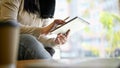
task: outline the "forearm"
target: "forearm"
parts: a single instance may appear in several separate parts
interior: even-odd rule
[[[55,38],[49,38],[45,36],[39,36],[38,40],[45,46],[43,47],[53,47],[58,45],[55,43]]]
[[[23,34],[29,34],[34,35],[37,39],[42,33],[43,35],[43,28],[37,27],[27,26],[20,24],[19,23],[20,27],[20,33]]]
[[[47,25],[49,26],[43,27],[43,32],[44,34],[48,34],[53,27],[54,27],[54,23],[50,23],[52,24]]]

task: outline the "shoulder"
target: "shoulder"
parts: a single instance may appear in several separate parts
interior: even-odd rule
[[[8,3],[11,4],[19,4],[23,1],[25,0],[1,0],[0,2],[4,4]]]
[[[23,0],[1,0],[0,7],[0,20],[4,20],[2,21],[7,20],[12,20],[10,19],[14,20],[18,18],[17,17],[18,11]],[[7,11],[7,12],[6,13],[6,11]]]

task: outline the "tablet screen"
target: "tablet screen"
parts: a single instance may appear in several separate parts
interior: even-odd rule
[[[60,26],[59,26],[55,29],[51,31],[52,33],[56,34],[61,33],[65,33],[69,28],[70,30],[70,34],[74,33],[81,30],[82,29],[86,27],[89,23],[81,18],[77,17],[73,17],[75,18],[72,18],[69,20],[64,24]]]

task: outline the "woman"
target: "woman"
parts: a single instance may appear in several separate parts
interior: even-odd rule
[[[59,33],[56,38],[47,38],[46,35],[49,34],[50,31],[55,24],[59,25],[64,23],[64,21],[59,19],[54,20],[51,24],[48,25],[47,22],[48,24],[47,20],[50,18],[53,18],[55,7],[55,0],[2,0],[0,6],[0,21],[4,22],[9,21],[15,21],[19,23],[20,27],[20,40],[19,47],[18,58],[19,60],[36,59],[50,59],[51,57],[51,55],[46,51],[44,47],[53,47],[60,44],[64,44],[66,42],[67,36],[69,32],[68,30],[66,34],[66,35]]]

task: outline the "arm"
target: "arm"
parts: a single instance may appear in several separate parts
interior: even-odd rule
[[[6,22],[4,21],[9,21],[14,20],[12,21],[17,21],[18,12],[19,12],[20,5],[23,0],[2,0],[1,4],[0,5],[0,21]],[[55,23],[59,24],[64,23],[64,21],[60,20],[54,20],[56,21],[52,21],[54,22],[49,25],[45,27],[41,28],[37,27],[27,26],[20,24],[21,33],[25,33],[35,35],[33,36],[39,37],[40,34],[44,34],[45,32],[45,34],[49,33],[50,29],[55,25],[53,24],[57,24]],[[46,44],[48,46],[51,44],[52,45],[56,44],[54,39],[48,39],[44,37],[40,36],[43,38],[41,38],[42,42],[44,38],[45,41],[43,42],[46,43],[47,41],[48,45]]]
[[[60,19],[55,19],[52,23],[45,27],[44,28],[43,32],[45,33],[43,34],[47,34],[52,30],[50,29],[54,29],[54,27],[58,27],[56,26],[61,25],[65,23],[65,21]]]
[[[15,20],[16,22],[17,18],[18,11],[21,1],[22,0],[2,0],[0,6],[0,21],[8,21]]]
[[[38,39],[39,41],[43,43],[45,47],[53,47],[57,45],[61,45],[66,43],[70,30],[67,31],[67,32],[63,34],[59,33],[56,38],[49,38],[43,35],[41,35]]]
[[[4,22],[9,21],[14,21],[18,22],[17,18],[18,20],[17,16],[18,18],[18,13],[20,9],[21,5],[21,2],[22,4],[24,0],[2,0],[0,6],[0,21]],[[36,36],[37,37],[41,34],[39,33],[43,33],[43,28],[34,27],[30,26],[26,26],[19,23],[20,25],[20,33],[22,34],[26,33],[27,34],[32,34]]]

